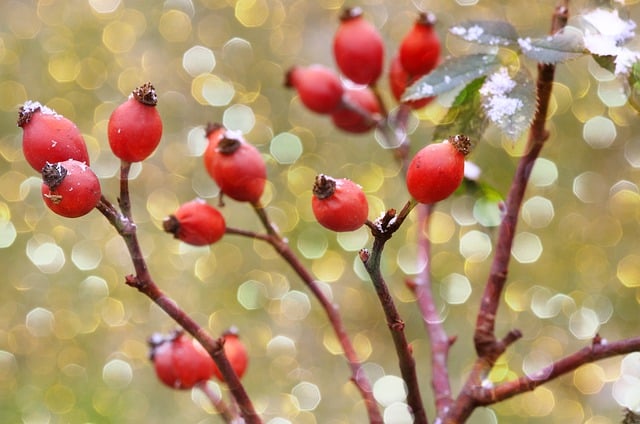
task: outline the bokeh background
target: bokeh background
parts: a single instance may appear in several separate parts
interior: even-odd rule
[[[448,54],[465,54],[470,46],[446,34],[446,27],[465,19],[507,19],[525,36],[546,35],[555,1],[467,1],[215,0],[119,1],[4,0],[0,8],[0,423],[216,423],[221,421],[200,393],[173,391],[159,384],[147,358],[146,340],[153,332],[169,332],[176,327],[156,306],[122,282],[132,268],[122,241],[98,212],[74,220],[58,217],[45,208],[39,194],[40,181],[21,156],[21,131],[15,124],[18,106],[28,99],[40,101],[76,122],[88,142],[93,168],[100,177],[105,195],[115,202],[119,163],[109,152],[105,126],[112,110],[140,83],[154,82],[165,129],[160,148],[143,165],[134,167],[131,185],[134,215],[151,273],[161,287],[215,336],[235,324],[249,349],[251,362],[243,382],[266,423],[366,423],[365,411],[325,315],[294,274],[266,244],[231,235],[210,248],[188,248],[161,231],[161,221],[181,203],[200,196],[215,204],[218,191],[202,166],[205,123],[218,122],[242,131],[268,161],[269,184],[264,199],[269,215],[337,304],[390,423],[407,423],[397,362],[381,309],[357,257],[357,251],[372,244],[366,230],[336,236],[313,221],[309,205],[314,175],[320,172],[353,179],[365,187],[373,219],[387,208],[400,208],[408,198],[397,163],[372,135],[350,136],[335,130],[326,118],[308,113],[282,82],[291,65],[318,63],[334,67],[330,46],[341,8],[359,4],[387,41],[387,61],[421,9],[433,10]],[[516,237],[509,279],[499,317],[498,335],[517,327],[525,334],[501,359],[490,379],[500,382],[535,370],[586,345],[597,331],[610,341],[640,333],[640,196],[637,184],[640,165],[640,119],[625,102],[621,83],[586,57],[558,68],[549,126],[552,135],[533,172]],[[473,359],[472,328],[492,256],[498,214],[495,204],[465,194],[438,204],[432,224],[434,290],[446,329],[458,340],[451,350],[450,369],[454,391],[460,387]],[[474,413],[472,423],[616,423],[623,410],[613,395],[622,357],[588,365],[533,392]],[[428,345],[420,313],[403,281],[425,266],[415,255],[416,225],[413,214],[385,249],[383,267],[415,351],[425,404],[433,412]],[[482,179],[504,197],[525,140],[508,141],[491,128],[470,158],[483,170]],[[434,124],[446,111],[437,102],[411,116],[413,150],[429,142]],[[222,211],[231,227],[260,230],[259,223],[249,206],[228,201]],[[570,2],[573,14],[591,5],[584,1]],[[379,83],[390,108],[394,107],[384,79]],[[630,17],[638,17],[638,8],[628,1]]]

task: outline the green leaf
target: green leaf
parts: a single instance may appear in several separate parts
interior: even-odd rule
[[[479,20],[475,21],[470,21],[451,27],[449,31],[453,34],[467,41],[485,45],[498,46],[517,46],[518,34],[515,28],[509,23],[505,21],[484,21]]]
[[[519,71],[513,78],[509,76],[507,68],[503,67],[497,72],[489,76],[479,91],[482,96],[482,105],[487,117],[511,139],[516,140],[528,129],[533,119],[536,109],[536,101],[535,84],[526,68],[520,67]]]
[[[489,54],[473,54],[450,59],[444,62],[430,73],[420,78],[407,89],[402,97],[402,101],[419,100],[428,97],[432,97],[449,91],[467,83],[477,78],[488,74],[494,71],[500,64],[498,56]]]
[[[434,130],[433,139],[436,140],[447,139],[450,135],[463,134],[469,137],[475,144],[481,138],[488,124],[488,121],[481,105],[481,97],[478,91],[484,82],[486,77],[483,76],[472,81],[460,91],[446,115],[441,122]]]
[[[575,31],[562,31],[553,35],[542,38],[522,38],[518,40],[522,53],[527,56],[539,62],[549,64],[554,64],[575,59],[585,54],[585,48],[582,34]]]

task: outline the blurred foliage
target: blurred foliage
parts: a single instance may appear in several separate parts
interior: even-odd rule
[[[51,214],[40,201],[39,180],[21,156],[21,131],[15,125],[18,106],[28,99],[41,101],[76,122],[86,137],[94,169],[101,178],[105,195],[115,201],[118,164],[108,149],[105,124],[111,112],[140,82],[153,81],[166,129],[158,152],[136,170],[131,186],[134,214],[145,254],[157,283],[216,336],[236,324],[252,358],[244,382],[265,422],[277,416],[296,423],[364,423],[366,413],[323,313],[295,276],[266,245],[230,235],[210,248],[189,248],[161,232],[161,221],[181,203],[199,196],[216,203],[217,190],[206,175],[199,156],[204,149],[203,126],[216,120],[238,129],[266,155],[270,180],[265,198],[271,216],[339,306],[353,340],[371,378],[392,412],[401,395],[387,376],[398,375],[397,362],[379,304],[357,258],[357,250],[371,242],[365,231],[337,236],[317,226],[309,208],[313,178],[318,172],[359,181],[369,196],[372,220],[388,207],[400,208],[408,197],[392,155],[377,144],[372,135],[353,137],[334,130],[327,119],[305,111],[292,92],[282,86],[284,72],[293,64],[321,63],[332,67],[331,41],[341,7],[357,2],[266,0],[69,1],[53,0],[10,0],[0,3],[0,257],[4,275],[0,293],[0,422],[163,422],[220,423],[200,394],[169,390],[158,383],[147,357],[146,339],[152,332],[173,330],[174,324],[156,307],[122,282],[132,269],[122,241],[98,212],[72,221]],[[518,229],[509,279],[500,313],[498,336],[515,327],[525,335],[500,361],[491,378],[498,382],[532,371],[587,344],[596,330],[606,339],[637,336],[640,295],[640,194],[637,186],[640,164],[639,116],[625,102],[620,81],[586,57],[558,68],[549,126],[551,137],[534,170]],[[447,330],[458,338],[449,358],[454,390],[461,386],[473,356],[471,336],[496,233],[484,203],[467,193],[437,206],[432,225],[434,288]],[[564,423],[618,423],[623,413],[610,392],[619,372],[620,357],[586,366],[544,387],[474,414],[474,422]],[[366,16],[380,28],[391,52],[415,19],[417,8],[429,7],[439,17],[438,30],[450,53],[465,54],[470,46],[445,32],[449,26],[467,19],[505,19],[527,37],[547,34],[555,1],[487,1],[430,2],[369,0],[361,2]],[[426,403],[432,412],[427,340],[420,314],[403,280],[425,265],[416,259],[414,216],[386,247],[383,266],[414,348]],[[470,158],[482,169],[482,180],[504,197],[525,140],[510,141],[490,128]],[[435,125],[446,113],[447,96],[414,114],[411,138],[414,150],[429,142]],[[249,229],[261,228],[249,206],[228,202],[223,211],[230,226]],[[571,2],[574,13],[589,3]],[[631,4],[630,15],[638,22],[638,8]],[[391,103],[385,80],[380,83],[386,99]]]

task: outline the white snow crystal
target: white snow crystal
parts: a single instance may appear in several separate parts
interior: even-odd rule
[[[484,33],[484,29],[478,25],[474,25],[474,26],[467,28],[460,26],[451,27],[450,32],[453,34],[459,36],[468,41],[473,41],[478,40],[479,37]]]
[[[615,61],[615,75],[625,75],[629,73],[633,64],[640,60],[640,52],[634,51],[627,48],[622,47],[618,49],[617,55]]]
[[[621,75],[628,72],[632,64],[640,58],[640,54],[621,46],[635,36],[636,23],[631,20],[625,20],[619,17],[618,10],[596,9],[584,15],[583,19],[594,27],[585,29],[584,40],[585,46],[591,53],[604,56],[616,56],[615,66],[615,75]]]
[[[508,94],[515,88],[516,83],[509,75],[506,67],[501,67],[499,70],[488,78],[480,89],[480,93],[486,98],[483,102],[487,115],[491,121],[498,123],[516,114],[524,105],[520,99],[508,97]]]
[[[490,76],[484,83],[480,90],[480,93],[486,96],[504,96],[510,92],[516,85],[515,81],[509,76],[508,69],[505,67],[501,67],[498,71]]]
[[[614,39],[617,44],[619,45],[634,37],[635,33],[634,31],[636,26],[635,22],[631,20],[624,20],[620,18],[618,10],[607,10],[598,8],[584,15],[583,18],[594,27],[596,31],[600,34]]]

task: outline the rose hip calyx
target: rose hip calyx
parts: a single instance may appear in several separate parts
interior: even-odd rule
[[[331,177],[324,174],[320,174],[316,176],[312,191],[315,196],[319,199],[325,199],[333,195],[335,191],[336,187],[336,181]]]
[[[59,163],[51,164],[53,163],[47,163],[44,167],[42,171],[42,175],[43,181],[52,191],[56,189],[63,181],[67,174],[67,169],[65,168]]]
[[[471,152],[472,148],[472,144],[470,138],[462,134],[457,135],[451,136],[448,138],[448,142],[454,146],[462,155],[467,156]]]
[[[137,88],[132,91],[132,96],[138,101],[143,104],[150,106],[156,106],[158,101],[157,94],[154,87],[151,82],[148,82]]]

